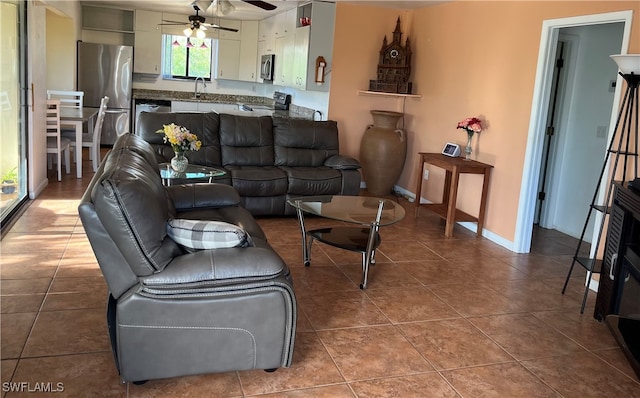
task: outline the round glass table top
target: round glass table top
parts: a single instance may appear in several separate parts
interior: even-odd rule
[[[159,163],[159,171],[162,179],[168,180],[177,179],[197,179],[210,178],[223,176],[227,173],[224,170],[207,166],[195,165],[189,164],[185,172],[178,172],[172,169],[170,163]]]
[[[369,226],[375,221],[379,205],[382,200],[383,203],[383,209],[380,222],[380,226],[390,225],[400,221],[405,217],[405,209],[398,203],[392,200],[383,198],[362,196],[328,195],[320,196],[308,196],[296,198],[292,198],[287,201],[291,206],[304,212],[330,219]]]

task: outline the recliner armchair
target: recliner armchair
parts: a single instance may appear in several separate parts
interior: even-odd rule
[[[239,206],[240,198],[232,187],[221,184],[194,184],[164,187],[160,178],[152,149],[143,139],[127,133],[118,139],[94,176],[79,204],[80,217],[109,289],[107,317],[113,352],[122,381],[141,381],[185,375],[253,369],[272,369],[290,366],[293,353],[296,319],[296,300],[289,271],[283,260],[269,245],[262,230],[247,210]],[[239,226],[250,235],[252,246],[188,251],[167,236],[166,222],[177,218],[223,221]]]

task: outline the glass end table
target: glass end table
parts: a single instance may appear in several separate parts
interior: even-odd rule
[[[403,219],[405,215],[405,210],[400,204],[389,199],[361,196],[329,195],[311,196],[290,199],[286,202],[296,209],[302,235],[303,262],[305,266],[310,266],[311,246],[314,240],[343,249],[362,253],[362,277],[360,288],[366,289],[370,264],[375,264],[375,252],[381,242],[379,228],[393,224]],[[305,213],[348,223],[356,226],[341,226],[317,229],[307,231],[305,227],[304,218]]]
[[[214,178],[220,177],[226,174],[225,170],[217,168],[205,166],[189,164],[185,172],[178,172],[172,169],[170,163],[159,163],[159,170],[164,186],[171,186],[172,182],[176,180],[188,180],[207,179],[209,183],[213,182]]]

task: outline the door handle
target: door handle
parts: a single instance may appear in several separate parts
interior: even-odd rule
[[[612,280],[616,279],[615,278],[614,273],[613,273],[615,265],[617,261],[618,255],[618,253],[616,253],[612,255],[611,260],[611,266],[609,272],[609,278]]]

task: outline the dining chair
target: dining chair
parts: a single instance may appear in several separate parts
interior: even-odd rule
[[[65,107],[83,108],[83,103],[84,91],[55,90],[47,90],[47,99],[60,99],[60,106]]]
[[[50,155],[56,155],[58,181],[61,181],[62,177],[62,170],[61,166],[62,162],[62,156],[64,153],[65,170],[67,174],[70,174],[70,152],[71,140],[62,136],[61,134],[60,121],[60,100],[56,99],[46,101],[46,124],[47,154]],[[48,163],[50,167],[52,165],[49,159]]]
[[[47,99],[59,99],[61,107],[75,108],[82,109],[83,105],[84,91],[58,90],[47,90]],[[66,133],[73,133],[74,130],[63,126],[61,132]],[[83,126],[83,130],[85,129]]]
[[[89,147],[89,157],[92,161],[93,171],[96,172],[100,163],[100,145],[102,128],[109,98],[107,95],[101,99],[100,106],[93,129],[88,132],[83,132],[82,143],[82,147]],[[75,131],[69,132],[65,131],[61,134],[66,138],[71,139],[71,145],[76,151]]]

